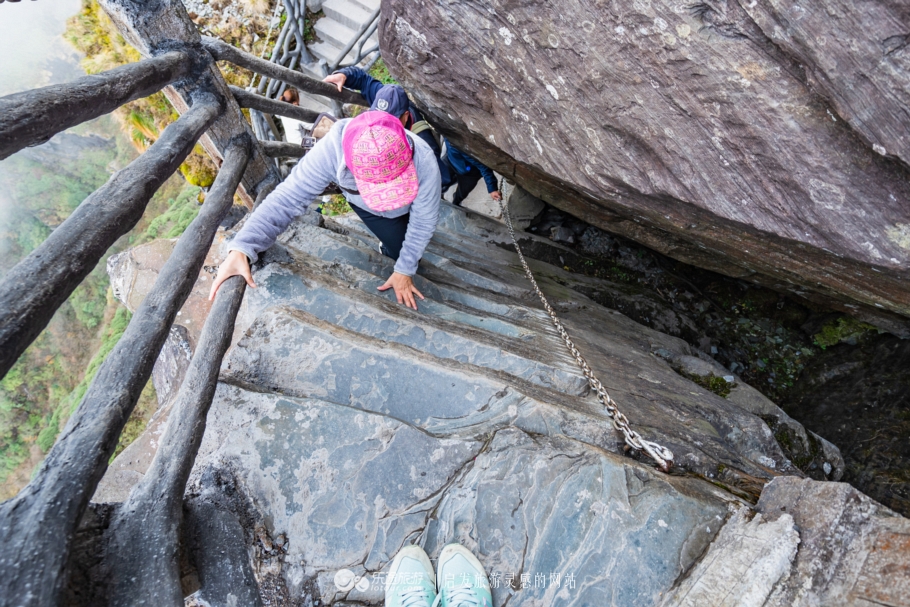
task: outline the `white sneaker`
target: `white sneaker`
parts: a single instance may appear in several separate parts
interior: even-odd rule
[[[470,551],[460,544],[454,543],[445,546],[440,554],[437,565],[437,581],[438,595],[434,604],[443,607],[492,607],[492,599],[489,581],[482,565],[479,561]]]
[[[431,607],[436,598],[436,586],[431,562],[427,554],[420,546],[410,545],[402,548],[392,561],[385,582],[385,607]]]

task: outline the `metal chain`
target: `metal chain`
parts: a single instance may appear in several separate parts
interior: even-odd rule
[[[506,204],[501,199],[499,202],[502,214],[505,218],[513,244],[528,278],[569,351],[575,359],[584,376],[611,418],[614,428],[622,433],[626,444],[633,449],[644,452],[651,457],[664,472],[668,472],[673,460],[673,452],[655,442],[645,440],[636,431],[632,430],[626,417],[618,408],[602,384],[594,374],[585,359],[578,350],[543,293],[540,289],[520,249]]]

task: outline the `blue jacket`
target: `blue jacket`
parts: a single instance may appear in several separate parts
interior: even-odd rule
[[[488,192],[491,193],[499,190],[498,182],[493,171],[484,165],[478,162],[470,156],[452,146],[448,140],[444,139],[447,150],[447,159],[454,170],[460,175],[464,175],[470,172],[472,167],[476,168],[481,174],[487,187]]]
[[[472,166],[477,168],[483,177],[489,192],[497,191],[499,187],[493,171],[463,152],[455,148],[446,140],[447,153],[448,161],[458,174],[464,175],[468,173]],[[386,85],[359,67],[351,66],[335,71],[346,75],[345,87],[360,91],[365,100],[371,105],[380,89]],[[440,170],[443,191],[455,183],[454,175],[450,175],[449,167],[440,158],[442,151],[429,131],[424,131],[416,135],[429,144],[437,158]],[[419,109],[412,103],[408,105],[412,121],[404,127],[409,130],[417,122],[425,119]]]

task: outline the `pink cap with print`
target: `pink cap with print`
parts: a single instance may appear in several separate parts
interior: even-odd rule
[[[343,148],[346,165],[352,172],[364,203],[372,210],[382,212],[394,210],[412,203],[418,193],[418,180],[411,147],[399,119],[383,111],[365,111],[347,123],[343,136]]]

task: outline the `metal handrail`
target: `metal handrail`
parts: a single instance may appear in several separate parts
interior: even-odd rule
[[[376,8],[371,15],[368,21],[362,25],[358,32],[348,43],[335,59],[328,67],[329,73],[337,70],[344,60],[347,54],[357,45],[358,51],[353,62],[351,62],[347,65],[352,65],[358,63],[365,56],[360,51],[363,45],[366,41],[375,31],[378,26],[378,20],[381,12],[381,8]]]

